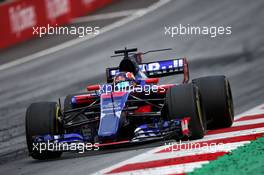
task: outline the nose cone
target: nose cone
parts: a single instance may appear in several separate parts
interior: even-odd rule
[[[126,92],[112,92],[110,93],[101,95],[101,112],[99,128],[98,133],[99,138],[114,138],[117,136],[119,128],[120,128],[120,121],[121,113],[124,107],[128,97],[128,93]]]
[[[119,125],[120,116],[112,115],[106,115],[102,117],[101,118],[101,119],[98,133],[99,137],[115,137],[118,131]]]

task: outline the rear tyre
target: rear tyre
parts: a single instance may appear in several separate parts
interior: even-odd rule
[[[28,150],[31,157],[35,159],[41,160],[59,158],[62,154],[62,152],[42,151],[40,154],[40,150],[33,149],[33,137],[39,135],[43,135],[50,134],[52,135],[61,133],[60,132],[60,131],[57,119],[58,115],[58,108],[56,103],[54,102],[41,102],[37,103],[34,103],[29,106],[26,113],[26,137]]]
[[[197,85],[200,91],[206,118],[207,122],[207,128],[209,129],[213,129],[229,127],[232,125],[234,118],[234,114],[233,103],[232,94],[229,82],[225,76],[211,76],[207,77],[204,77],[196,79],[193,80],[193,83]]]
[[[179,85],[171,88],[167,91],[166,98],[166,102],[168,109],[168,118],[171,120],[179,119],[183,119],[185,117],[190,117],[190,121],[188,126],[190,134],[189,139],[199,139],[203,138],[205,133],[203,112],[201,107],[199,91],[197,87],[192,84],[182,84],[184,85]]]

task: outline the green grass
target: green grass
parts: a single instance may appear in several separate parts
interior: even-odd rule
[[[197,169],[193,172],[187,174],[190,175],[252,175],[264,175],[264,137],[262,137],[250,143],[235,150],[230,153],[218,158],[217,160],[213,161],[199,169]]]

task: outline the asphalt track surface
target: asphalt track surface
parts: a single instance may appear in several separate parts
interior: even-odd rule
[[[191,78],[209,75],[225,74],[230,79],[233,92],[236,114],[240,113],[263,102],[264,96],[264,58],[264,39],[263,32],[264,2],[260,0],[250,2],[246,0],[200,1],[194,1],[190,0],[180,1],[175,0],[142,17],[128,24],[77,45],[40,58],[24,64],[0,71],[0,94],[1,150],[9,146],[18,149],[25,146],[24,125],[24,116],[26,107],[31,103],[36,101],[55,100],[70,93],[83,90],[87,84],[99,83],[105,81],[104,68],[108,66],[114,66],[118,64],[119,58],[112,59],[108,58],[113,52],[113,50],[125,47],[137,47],[144,51],[151,49],[170,47],[174,48],[173,52],[146,55],[145,60],[150,61],[175,57],[189,57],[190,64]],[[89,174],[151,149],[155,144],[129,149],[114,150],[104,154],[99,153],[75,154],[66,154],[59,160],[39,162],[28,158],[23,158],[0,165],[0,174],[40,174]],[[176,26],[181,23],[202,26],[232,26],[232,34],[227,36],[221,36],[214,38],[207,36],[184,36],[172,38],[164,34],[164,26]],[[174,78],[165,78],[162,82],[170,83],[175,82]],[[13,145],[5,145],[8,143]]]

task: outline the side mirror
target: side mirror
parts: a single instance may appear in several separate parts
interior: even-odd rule
[[[149,78],[145,80],[145,83],[148,84],[157,84],[159,82],[159,78]]]
[[[90,85],[88,86],[87,87],[88,92],[89,91],[93,91],[100,90],[100,85]]]

